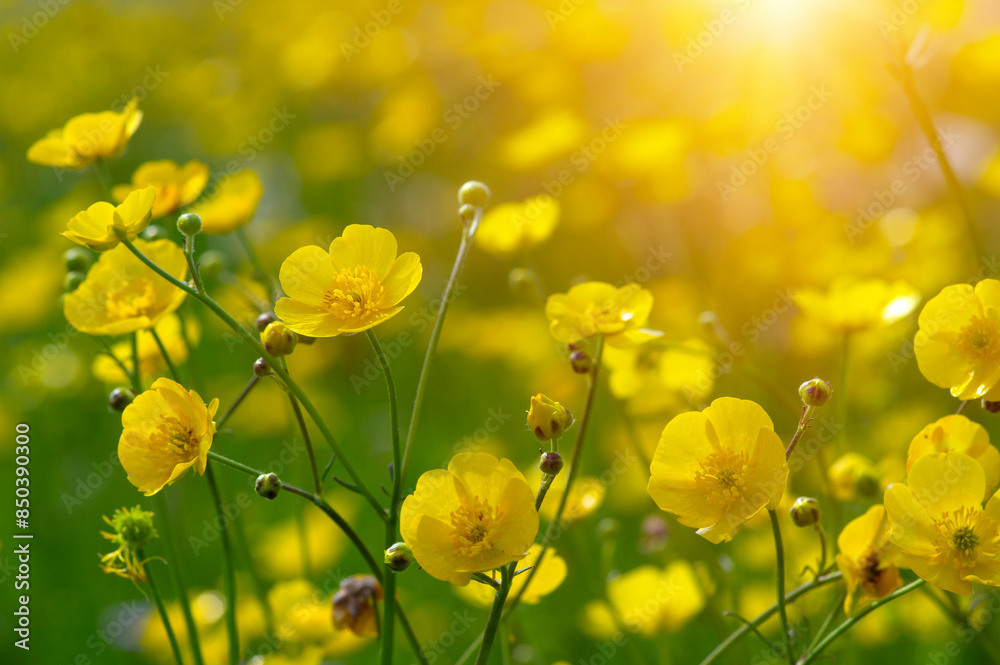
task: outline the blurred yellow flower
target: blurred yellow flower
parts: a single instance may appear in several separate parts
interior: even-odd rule
[[[896,483],[885,492],[885,505],[890,523],[889,540],[900,549],[899,565],[910,568],[921,578],[943,589],[965,595],[973,595],[972,582],[1000,586],[1000,497],[993,495],[983,509],[982,503],[986,485],[983,469],[975,459],[961,452],[927,454],[915,462],[908,475],[906,484]]]
[[[984,499],[991,495],[1000,481],[1000,451],[990,444],[989,434],[983,426],[957,414],[950,414],[928,425],[915,436],[909,446],[906,465],[907,473],[911,470],[916,461],[924,456],[936,453],[961,452],[975,459],[983,468],[986,487]]]
[[[914,337],[914,351],[920,371],[927,380],[940,387],[949,389],[953,396],[962,400],[982,398],[992,401],[1000,399],[1000,389],[994,390],[1000,378],[1000,281],[987,279],[979,282],[974,288],[968,284],[957,284],[946,287],[925,305],[918,318],[919,329]]]
[[[133,241],[149,224],[156,191],[153,187],[134,190],[117,206],[103,201],[95,203],[86,210],[78,213],[67,223],[67,230],[60,234],[72,241],[95,251],[102,252],[116,247],[123,237]]]
[[[361,637],[378,637],[377,616],[377,603],[383,599],[382,588],[373,575],[353,575],[341,581],[338,591],[334,595],[332,600],[333,612],[333,624],[338,629],[346,629]]]
[[[188,211],[199,215],[202,221],[202,232],[209,234],[223,234],[232,232],[244,226],[254,215],[263,192],[263,186],[257,174],[253,170],[245,169],[221,178],[207,197],[191,206]]]
[[[121,341],[111,347],[113,358],[104,353],[95,358],[92,367],[92,372],[96,378],[107,383],[127,383],[129,378],[122,370],[120,363],[127,371],[132,372],[132,349],[130,341]],[[155,329],[172,361],[179,364],[185,362],[188,357],[188,348],[183,335],[182,323],[178,314],[173,314],[165,317],[156,325]],[[155,376],[168,371],[161,351],[149,330],[139,330],[137,336],[140,375],[144,377]],[[200,339],[200,327],[196,319],[192,318],[183,322],[193,346]]]
[[[630,413],[649,414],[671,409],[681,411],[698,404],[709,396],[714,386],[714,363],[711,346],[699,339],[693,338],[674,344],[661,344],[655,340],[626,349],[606,348],[603,355],[604,365],[610,369],[609,386],[613,395],[618,398],[628,400]]]
[[[275,314],[294,332],[314,337],[328,337],[364,331],[386,321],[404,308],[397,304],[410,294],[420,282],[422,269],[419,257],[414,252],[407,252],[397,257],[397,244],[394,235],[386,229],[354,224],[346,227],[342,236],[334,239],[328,252],[317,246],[311,245],[295,250],[282,264],[279,275],[282,287],[288,296],[279,299],[275,306]]]
[[[161,160],[143,163],[133,174],[130,184],[116,185],[111,192],[116,201],[122,201],[133,192],[150,186],[155,188],[155,202],[152,208],[152,218],[158,218],[175,211],[193,202],[201,193],[209,180],[209,171],[206,165],[197,161],[190,161],[182,166],[171,160]]]
[[[27,157],[29,161],[37,164],[67,169],[82,169],[102,158],[116,158],[122,153],[131,137],[140,125],[143,115],[138,109],[138,100],[133,98],[121,112],[109,111],[82,114],[74,117],[63,127],[49,131],[46,136],[33,144],[28,150]]]
[[[832,330],[847,332],[856,332],[871,329],[884,324],[892,323],[910,314],[920,301],[920,294],[902,279],[891,283],[880,279],[857,279],[850,277],[841,277],[834,280],[826,292],[809,288],[796,290],[792,296],[795,303],[804,313],[822,322]]]
[[[558,341],[569,344],[600,334],[604,336],[610,346],[622,348],[641,343],[661,334],[644,328],[652,308],[653,300],[651,293],[634,283],[617,288],[610,284],[602,282],[585,282],[574,286],[565,294],[559,293],[549,297],[546,306],[546,314],[549,319],[551,333]]]
[[[784,445],[773,429],[772,421],[762,407],[751,401],[722,396],[701,412],[685,412],[673,418],[663,431],[652,461],[648,492],[659,507],[678,516],[680,523],[698,529],[697,533],[714,543],[729,541],[747,521],[763,509],[774,510],[783,496],[788,471]]]
[[[184,300],[186,293],[163,279],[130,252],[127,247],[121,245],[101,255],[81,285],[64,299],[64,312],[67,320],[79,331],[93,335],[120,335],[153,327],[166,315],[176,310]],[[148,242],[138,239],[134,243],[137,249],[168,273],[182,281],[186,276],[187,266],[183,251],[173,242],[166,240]]]
[[[889,525],[883,505],[875,505],[862,515],[846,525],[838,537],[837,544],[840,552],[836,555],[836,563],[846,583],[847,593],[844,603],[845,614],[851,616],[854,607],[885,596],[901,586],[902,582],[897,568],[893,563],[895,548],[888,540],[887,534]]]
[[[475,242],[487,253],[503,257],[529,250],[547,240],[552,234],[558,223],[560,215],[560,207],[557,201],[547,194],[542,194],[527,199],[519,203],[509,202],[497,206],[486,213],[475,236]]]
[[[835,499],[842,502],[849,502],[856,501],[860,497],[871,499],[880,493],[882,481],[880,470],[872,461],[863,455],[851,452],[840,457],[831,464],[827,471],[831,491]]]
[[[137,396],[122,414],[123,431],[119,441],[118,454],[129,481],[147,496],[155,494],[167,485],[174,483],[193,467],[200,474],[204,474],[207,463],[207,454],[216,430],[213,420],[219,405],[219,399],[214,399],[207,406],[196,391],[187,391],[172,379],[160,378],[155,381],[150,389]]]
[[[599,478],[588,476],[578,476],[575,480],[570,492],[561,520],[566,524],[580,521],[591,515],[603,504],[607,491],[607,487]],[[550,522],[555,519],[559,503],[564,492],[568,477],[568,473],[559,473],[553,480],[539,509],[539,515]],[[541,481],[541,471],[535,469],[530,475],[530,486],[537,487]]]
[[[567,568],[565,561],[551,547],[547,549],[541,563],[537,562],[543,548],[540,544],[534,544],[517,564],[517,570],[533,566],[538,569],[521,598],[521,602],[528,604],[536,604],[561,585],[566,576]],[[468,602],[484,607],[491,605],[496,594],[495,590],[486,585],[477,583],[455,588],[457,595]],[[530,572],[526,571],[514,578],[507,601],[508,603],[520,594]]]
[[[496,458],[486,453],[463,453],[452,457],[447,470],[435,470],[424,473],[418,481],[415,492],[404,500],[400,518],[400,531],[405,542],[410,546],[419,565],[434,578],[466,586],[474,572],[488,571],[521,559],[530,548],[537,533],[539,521],[534,505],[535,495],[520,472],[509,460]]]

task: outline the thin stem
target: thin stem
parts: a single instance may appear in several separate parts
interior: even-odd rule
[[[845,600],[846,592],[838,594],[834,604],[810,643],[804,653],[810,653],[817,645],[829,627],[839,614],[843,607]]]
[[[289,375],[277,359],[266,351],[258,339],[241,325],[206,293],[200,292],[166,272],[138,250],[127,238],[121,242],[147,266],[174,286],[181,289],[205,305],[245,341],[257,355],[265,361],[271,369],[286,385],[299,401],[316,424],[330,447],[338,456],[344,468],[351,477],[360,492],[383,520],[387,518],[386,512],[375,496],[363,481],[359,473],[344,454],[342,449],[316,408],[302,389]]]
[[[918,579],[887,596],[872,603],[842,623],[834,629],[811,651],[802,659],[799,665],[807,665],[815,660],[829,645],[846,632],[865,616],[879,607],[922,586],[926,582],[922,579]]]
[[[203,661],[197,627],[191,609],[187,590],[181,573],[180,566],[181,557],[177,545],[172,536],[169,511],[164,495],[161,491],[154,496],[156,511],[161,517],[160,535],[166,546],[172,562],[168,563],[168,570],[170,571],[176,594],[184,616],[193,659],[195,665],[203,665]]]
[[[797,444],[809,426],[812,416],[816,409],[814,406],[806,406],[803,410],[796,430],[786,449],[786,460],[790,459]]]
[[[104,354],[112,359],[122,372],[122,373],[130,382],[134,390],[133,374],[127,367],[123,361],[113,352],[112,348],[105,338],[100,336],[92,336],[91,338],[101,346]]]
[[[110,171],[109,173],[107,162],[104,158],[98,158],[94,164],[97,177],[106,201],[113,202]]]
[[[511,587],[514,568],[517,562],[512,562],[501,569],[500,587],[495,595],[476,661],[476,665],[486,665],[497,631],[506,600]]]
[[[582,459],[582,449],[595,399],[604,344],[603,334],[597,337],[591,372],[588,376],[588,386],[585,404],[577,432],[565,487],[560,499],[554,518],[548,525],[542,541],[542,550],[537,561],[542,561],[552,541],[554,532],[561,522],[573,484],[580,468]],[[509,612],[517,606],[539,568],[537,566],[527,573],[528,577],[512,600]]]
[[[240,658],[240,652],[238,632],[236,617],[237,612],[235,574],[231,545],[229,538],[228,527],[229,521],[226,515],[220,492],[214,475],[213,466],[209,462],[206,466],[206,477],[216,508],[217,518],[222,525],[220,532],[223,556],[224,591],[227,603],[226,613],[226,623],[229,642],[229,659],[230,665],[238,665]]]
[[[372,329],[368,329],[366,333],[386,382],[390,412],[390,427],[393,460],[392,487],[388,518],[385,523],[385,534],[384,545],[387,549],[396,542],[396,536],[398,517],[398,507],[401,496],[401,455],[398,424],[398,404],[395,384],[386,354]],[[391,665],[393,652],[395,600],[395,574],[386,564],[383,588],[383,612],[380,648],[382,656],[381,661],[384,665]]]
[[[138,348],[137,332],[132,332],[130,336],[130,341],[133,364],[133,370],[131,376],[133,388],[137,396],[143,391],[143,385],[141,377],[140,360]]]
[[[314,451],[308,429],[298,402],[292,394],[286,392],[297,422],[302,434],[308,454],[315,492],[318,495],[322,494],[322,487]]]
[[[181,650],[170,621],[169,616],[163,602],[149,567],[144,562],[141,567],[146,577],[152,596],[166,633],[177,665],[184,665]],[[142,550],[138,550],[137,554],[140,561],[144,561],[144,555]]]
[[[216,424],[217,429],[220,430],[233,414],[254,387],[259,381],[259,377],[255,374],[249,381],[239,395],[238,395],[222,417]]]
[[[820,564],[816,574],[817,579],[821,575],[826,566],[827,556],[827,538],[826,533],[821,523],[817,522],[813,529],[818,533],[821,551],[820,560]]]
[[[263,281],[268,293],[268,304],[274,301],[275,295],[277,291],[276,286],[269,272],[265,268],[244,229],[241,228],[234,232],[244,249],[259,278]]]
[[[406,440],[403,450],[402,466],[399,470],[401,478],[404,482],[409,468],[411,450],[415,439],[432,360],[435,354],[449,305],[453,298],[452,293],[461,275],[483,213],[482,208],[476,208],[474,220],[464,226],[460,244],[453,267],[441,299],[441,305],[431,335],[419,377],[415,395],[414,404]]]
[[[754,628],[758,627],[778,612],[779,603],[775,603],[747,624],[743,625],[720,644],[702,661],[700,665],[710,665],[716,662],[732,648],[737,642]],[[842,579],[842,574],[838,571],[807,582],[798,587],[785,595],[782,605],[790,603],[798,598],[815,589]]]
[[[191,374],[194,385],[197,390],[201,391],[201,377],[199,369],[199,365],[195,358],[195,346],[185,317],[178,313],[176,314],[179,324],[180,332],[186,348],[188,356],[188,368]]]
[[[795,665],[794,642],[788,620],[785,603],[781,602],[785,595],[785,572],[784,551],[777,513],[773,510],[767,510],[771,521],[775,544],[777,568],[777,592],[778,610],[783,631],[782,640],[787,647],[788,658],[790,665]]]
[[[160,337],[153,326],[148,329],[158,347],[162,357],[174,381],[180,383],[181,381],[179,374],[164,345]]]
[[[183,245],[188,268],[196,290],[200,293],[205,293],[206,291],[199,269],[194,257],[194,251],[195,235],[185,235]]]

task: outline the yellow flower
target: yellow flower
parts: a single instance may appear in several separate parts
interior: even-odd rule
[[[983,509],[982,503],[986,488],[985,474],[977,460],[961,452],[928,454],[915,462],[908,475],[906,484],[895,483],[885,492],[885,505],[890,523],[889,540],[900,549],[899,565],[910,568],[921,578],[943,589],[965,595],[973,595],[973,581],[994,586],[1000,585],[1000,496],[994,494]]]
[[[536,604],[561,585],[567,575],[567,567],[565,562],[552,547],[546,550],[545,555],[540,565],[538,560],[543,548],[538,544],[534,544],[517,564],[517,569],[527,568],[533,566],[538,568],[527,589],[521,597],[521,602],[528,604]],[[484,607],[491,605],[496,594],[495,590],[486,585],[478,583],[456,588],[456,593],[466,601]],[[530,571],[526,571],[514,578],[507,601],[510,602],[521,593]]]
[[[184,299],[186,293],[163,279],[136,257],[123,244],[104,253],[90,270],[84,282],[64,299],[64,312],[67,320],[79,331],[93,335],[119,335],[150,328],[156,325],[161,318],[177,309]],[[175,244],[167,240],[148,242],[137,239],[134,243],[137,249],[168,273],[182,281],[186,276],[187,266],[183,251]]]
[[[992,401],[1000,400],[1000,388],[996,388],[1000,378],[1000,281],[989,279],[979,282],[974,288],[967,284],[950,285],[925,304],[918,318],[919,329],[914,338],[914,351],[920,371],[927,380],[940,387],[949,389],[953,396],[962,400],[982,398]]]
[[[599,478],[587,476],[578,476],[575,480],[570,492],[562,517],[563,523],[572,523],[580,521],[594,513],[602,504],[606,495],[607,487]],[[547,520],[551,521],[555,519],[557,508],[565,489],[568,478],[568,473],[559,473],[553,480],[539,509],[539,514]],[[530,474],[532,487],[537,487],[541,481],[541,471],[537,469]]]
[[[901,586],[902,582],[893,560],[896,549],[888,540],[887,534],[889,525],[883,505],[875,505],[862,515],[846,525],[838,537],[837,544],[840,552],[836,556],[836,562],[848,588],[844,604],[845,614],[850,615],[855,606],[884,597]]]
[[[27,158],[31,163],[68,169],[82,169],[101,158],[116,158],[122,153],[130,138],[140,125],[143,114],[138,109],[138,99],[132,99],[121,112],[108,111],[78,115],[68,121],[64,127],[52,130],[28,149]]]
[[[126,340],[115,344],[110,348],[114,358],[104,354],[98,355],[93,362],[92,371],[96,378],[107,383],[128,383],[129,377],[123,372],[119,363],[125,366],[126,370],[132,371],[132,349],[130,341]],[[188,359],[188,349],[182,333],[180,315],[174,314],[163,318],[155,328],[171,360],[177,363],[182,363]],[[143,377],[159,375],[168,369],[156,341],[148,330],[139,330],[137,338],[140,373]],[[200,328],[197,319],[192,318],[184,322],[192,344],[196,344],[200,336]]]
[[[152,187],[132,192],[118,206],[102,201],[91,205],[87,210],[79,212],[67,223],[67,231],[60,234],[76,243],[96,251],[101,252],[117,247],[123,237],[134,241],[138,234],[149,225],[156,190]]]
[[[762,509],[775,510],[782,497],[788,472],[784,447],[767,413],[755,402],[728,397],[715,399],[704,411],[683,413],[672,419],[664,429],[654,454],[647,491],[659,507],[678,516],[680,523],[698,529],[697,533],[714,543],[729,541],[742,526]]]
[[[463,453],[452,457],[447,470],[426,471],[418,480],[415,492],[404,500],[400,520],[400,530],[404,541],[410,546],[419,565],[434,578],[466,586],[474,572],[488,571],[523,558],[533,542],[538,530],[539,518],[534,506],[535,495],[523,476],[509,460],[496,458],[486,453]]]
[[[808,288],[796,291],[793,295],[794,302],[804,313],[821,321],[832,330],[844,332],[858,332],[894,322],[910,314],[919,302],[921,295],[902,279],[891,283],[878,279],[861,280],[849,277],[842,277],[833,281],[826,292]]]
[[[990,444],[989,434],[982,426],[961,415],[953,414],[944,417],[928,425],[910,442],[905,470],[910,471],[917,460],[926,455],[945,452],[962,452],[974,458],[982,467],[984,471],[986,487],[984,498],[988,498],[996,488],[1000,478],[1000,451]]]
[[[348,225],[340,238],[333,239],[328,252],[317,246],[311,245],[296,250],[282,264],[279,275],[282,287],[287,295],[275,304],[275,313],[294,332],[313,337],[328,337],[364,331],[386,321],[404,308],[397,304],[410,294],[420,282],[422,269],[419,257],[411,251],[398,256],[396,239],[390,231],[366,225]]]
[[[555,294],[549,297],[546,306],[546,314],[550,321],[550,331],[558,341],[569,344],[600,334],[604,335],[609,345],[616,347],[628,347],[648,340],[661,334],[644,328],[652,308],[653,300],[651,293],[634,283],[617,288],[611,284],[600,282],[586,282],[574,286],[565,294]]]
[[[827,471],[832,494],[836,500],[843,502],[851,502],[856,501],[861,497],[872,499],[882,491],[881,473],[877,466],[870,460],[861,454],[852,452],[842,456],[832,463]]]
[[[206,165],[197,161],[190,161],[182,167],[172,160],[161,160],[143,163],[133,174],[131,184],[118,185],[113,188],[112,194],[116,201],[123,201],[132,192],[152,186],[155,190],[155,202],[152,209],[152,218],[158,218],[175,211],[193,202],[201,193],[209,180],[209,171]]]
[[[207,454],[216,430],[213,420],[219,404],[218,398],[206,405],[196,392],[186,390],[172,379],[160,378],[153,383],[151,388],[135,398],[122,414],[123,432],[119,440],[118,454],[129,481],[147,496],[155,494],[165,486],[174,483],[192,467],[200,474],[204,474],[207,462]]]
[[[244,226],[254,215],[263,192],[263,186],[255,171],[246,169],[220,180],[207,198],[191,206],[188,211],[199,215],[202,221],[202,232],[209,234],[223,234],[232,232]]]
[[[648,414],[668,410],[682,411],[699,404],[708,397],[714,387],[715,369],[711,346],[696,338],[691,338],[682,342],[664,345],[655,340],[627,349],[606,348],[603,354],[603,364],[610,369],[608,381],[612,394],[619,399],[627,400],[630,412],[638,414]]]
[[[560,207],[557,201],[550,196],[544,194],[529,198],[520,203],[505,203],[495,207],[485,214],[476,233],[475,241],[487,253],[503,257],[526,251],[540,244],[550,237],[558,224],[560,213]]]

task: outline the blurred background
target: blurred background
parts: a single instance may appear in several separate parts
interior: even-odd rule
[[[0,1],[0,335],[0,453],[5,497],[12,497],[14,424],[32,427],[32,652],[12,649],[13,508],[0,517],[3,597],[0,658],[4,663],[168,663],[171,656],[150,604],[132,584],[98,570],[103,516],[124,505],[152,505],[128,483],[115,455],[121,418],[107,407],[107,392],[123,383],[94,366],[99,346],[67,325],[61,310],[65,221],[102,196],[93,168],[73,173],[26,163],[28,146],[78,113],[122,108],[133,96],[146,116],[123,156],[110,164],[113,183],[127,183],[138,164],[155,159],[202,160],[216,178],[245,168],[258,172],[265,190],[248,232],[272,275],[296,247],[328,244],[350,222],[388,227],[424,264],[424,279],[399,316],[377,329],[391,357],[406,419],[429,334],[460,238],[455,192],[469,178],[487,182],[495,205],[541,195],[559,221],[549,237],[515,252],[474,248],[447,320],[422,418],[410,481],[461,451],[480,450],[510,458],[528,473],[539,448],[523,421],[530,396],[541,391],[578,412],[585,387],[548,331],[543,299],[583,279],[641,283],[656,299],[649,327],[664,331],[664,343],[646,352],[610,357],[585,454],[577,523],[555,544],[567,578],[538,605],[521,607],[511,627],[516,663],[696,662],[739,624],[726,610],[753,617],[773,602],[774,547],[766,523],[745,529],[731,544],[713,546],[657,510],[645,491],[648,457],[669,418],[724,394],[753,399],[765,406],[786,441],[799,420],[798,384],[818,374],[835,383],[835,411],[847,417],[845,429],[814,428],[841,475],[823,480],[813,464],[794,477],[786,501],[837,480],[843,520],[860,514],[903,474],[906,446],[922,426],[956,409],[954,399],[922,378],[911,355],[916,313],[851,329],[847,367],[843,366],[845,327],[829,316],[796,308],[792,295],[846,277],[904,281],[926,301],[946,285],[1000,274],[994,221],[1000,208],[1000,6],[984,0],[674,0],[636,4],[614,0],[364,1],[349,3],[246,0],[154,2]],[[236,505],[241,630],[253,662],[373,662],[377,646],[329,626],[329,598],[343,576],[365,571],[360,557],[318,512],[287,496],[262,502],[245,477],[219,469],[224,492]],[[289,363],[371,484],[388,482],[387,400],[365,340],[357,335],[299,347]],[[868,617],[834,649],[840,663],[929,662],[954,642],[960,663],[988,662],[928,593],[915,593]],[[207,487],[192,475],[166,492],[210,663],[225,655],[220,554]],[[275,385],[253,390],[212,449],[303,485],[309,478],[290,411]],[[487,610],[414,568],[400,577],[400,596],[433,663],[453,663],[485,625]],[[254,357],[192,301],[179,312],[202,332],[184,374],[227,407],[249,379]],[[232,313],[252,318],[265,294],[236,238],[212,235],[198,242],[227,256],[228,270],[209,287]],[[977,247],[895,72],[908,50],[916,87],[931,112],[981,238]],[[643,613],[642,574],[670,568],[685,581],[677,600]],[[792,585],[817,556],[816,536],[785,521]],[[331,483],[328,495],[373,546],[381,531],[356,496]],[[606,602],[642,625],[620,652],[606,653],[614,632]],[[817,622],[836,597],[832,589],[805,598],[799,607]],[[985,592],[963,607],[999,638]],[[735,662],[770,662],[752,637],[735,651]],[[998,435],[994,417],[972,405],[966,414]],[[292,627],[277,641],[268,630],[277,621]],[[289,661],[266,657],[278,645]],[[400,640],[398,663],[411,662]]]

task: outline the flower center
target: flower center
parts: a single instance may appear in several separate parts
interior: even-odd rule
[[[600,305],[596,303],[588,303],[584,309],[584,314],[587,320],[585,327],[594,329],[581,331],[587,337],[600,333],[614,333],[624,330],[628,321],[632,316],[630,312],[623,312],[614,301],[607,301]]]
[[[938,556],[947,559],[956,559],[960,565],[973,565],[978,558],[980,546],[982,540],[980,532],[981,510],[976,507],[963,508],[944,515],[935,525],[943,537],[938,546]]]
[[[193,428],[184,426],[177,417],[167,416],[162,418],[157,427],[156,431],[149,436],[149,442],[158,448],[186,461],[190,460],[197,452],[195,437]]]
[[[966,526],[958,528],[952,535],[952,542],[955,549],[962,553],[967,555],[972,553],[979,543],[979,539],[975,532],[971,527]]]
[[[713,503],[727,503],[739,498],[743,492],[743,480],[751,469],[752,465],[746,452],[738,452],[728,449],[723,449],[708,456],[702,464],[700,470],[695,473],[695,480],[696,486],[702,495],[709,501]]]
[[[496,529],[496,522],[502,517],[500,512],[478,498],[474,497],[471,503],[464,504],[451,513],[451,524],[453,528],[453,539],[455,555],[463,557],[480,557],[493,547],[493,543],[499,535]]]
[[[138,278],[126,282],[122,288],[108,293],[106,303],[106,310],[111,320],[122,320],[144,316],[148,316],[157,302],[156,292],[152,279]]]
[[[960,330],[957,345],[960,351],[969,359],[981,361],[996,360],[1000,355],[1000,329],[995,322],[983,316],[974,316],[965,327]]]
[[[873,550],[869,550],[861,560],[859,566],[863,582],[869,590],[877,588],[879,579],[883,571],[880,567],[881,562],[879,554]]]
[[[352,269],[346,268],[341,270],[335,278],[333,284],[325,289],[323,299],[324,306],[332,313],[343,319],[356,321],[363,319],[380,310],[385,293],[385,287],[381,282],[367,267],[359,266]]]

